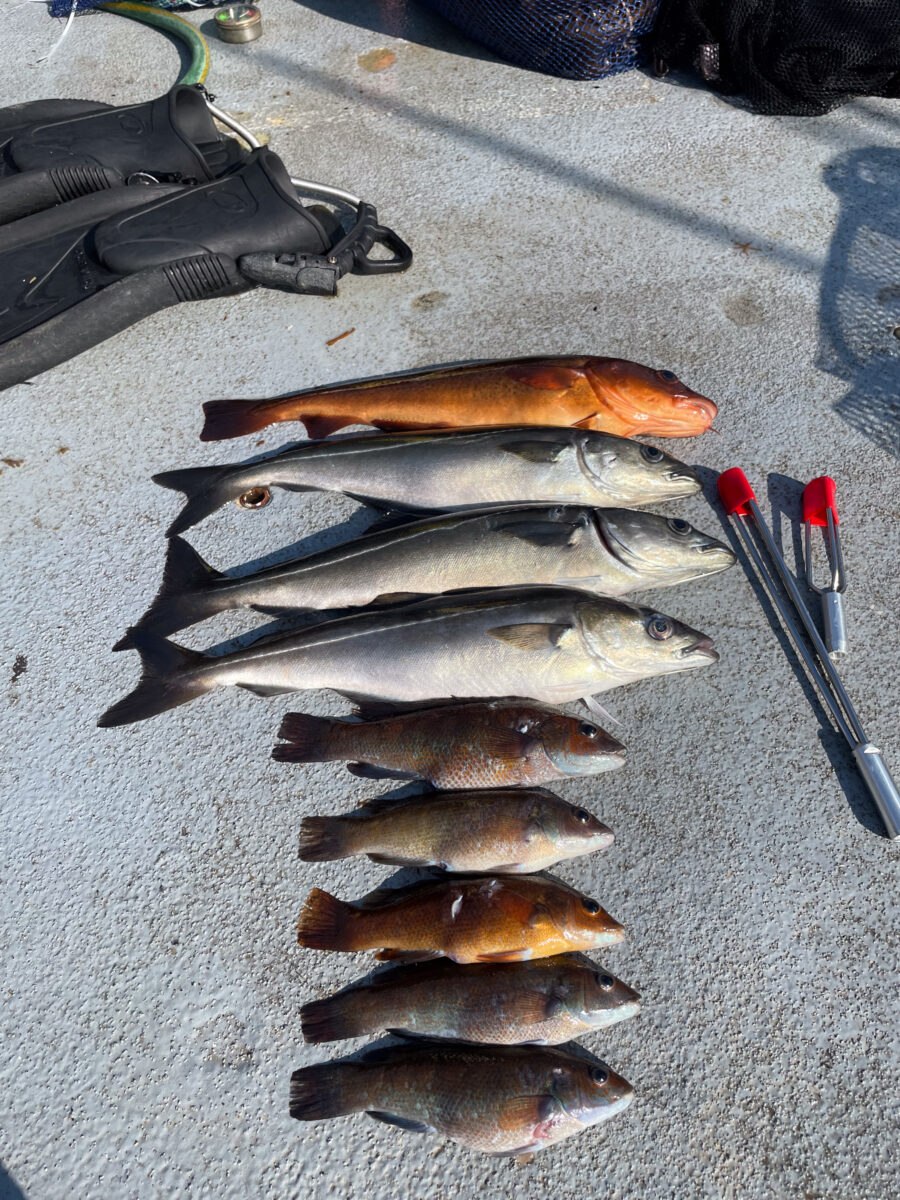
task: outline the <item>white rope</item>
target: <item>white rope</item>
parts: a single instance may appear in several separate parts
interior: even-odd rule
[[[68,14],[64,28],[60,36],[47,54],[43,57],[36,61],[40,64],[48,62],[60,47],[68,34],[72,26],[75,17],[78,4],[78,0],[73,0]]]

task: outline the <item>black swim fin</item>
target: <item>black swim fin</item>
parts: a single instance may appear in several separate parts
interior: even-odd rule
[[[175,183],[131,186],[88,195],[0,227],[0,388],[19,383],[76,355],[155,312],[181,302],[236,294],[259,284],[307,294],[333,295],[344,273],[373,274],[407,269],[412,253],[393,232],[378,225],[374,207],[360,203],[349,232],[329,208],[303,206],[280,158],[263,147],[248,154],[244,163],[225,177],[195,187]],[[367,255],[376,243],[386,247],[392,256],[373,260]]]
[[[136,175],[147,182],[193,184],[208,182],[227,173],[246,158],[247,153],[236,139],[219,133],[209,110],[202,87],[177,84],[166,94],[148,102],[118,107],[87,101],[41,100],[0,110],[0,223],[5,223],[85,195],[126,186]]]

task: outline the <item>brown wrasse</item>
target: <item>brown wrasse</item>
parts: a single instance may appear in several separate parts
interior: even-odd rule
[[[291,1077],[290,1115],[306,1122],[361,1112],[405,1130],[436,1133],[485,1154],[503,1156],[536,1151],[613,1117],[633,1100],[633,1087],[604,1063],[557,1048],[527,1047],[483,1047],[474,1045],[410,1040],[401,1044],[369,1048],[356,1057],[298,1069]]]
[[[612,770],[625,764],[625,746],[596,725],[549,706],[518,701],[501,700],[478,703],[454,704],[401,712],[354,722],[290,713],[284,717],[277,736],[287,740],[273,748],[272,757],[281,762],[352,761],[351,772],[367,777],[424,778],[438,788],[497,787],[537,783]]]
[[[205,403],[201,441],[211,441],[249,435],[277,422],[302,421],[310,438],[318,440],[348,425],[369,425],[385,431],[510,425],[571,426],[624,436],[639,434],[682,438],[706,432],[718,412],[714,403],[681,382],[674,373],[615,358],[577,356],[494,361],[315,388],[280,398],[256,400],[225,399]]]
[[[303,1005],[300,1023],[307,1043],[327,1042],[388,1032],[496,1044],[559,1044],[634,1016],[640,1011],[639,994],[582,954],[565,954],[526,962],[459,965],[446,960],[386,967],[370,979],[350,986],[333,996]]]
[[[608,848],[615,840],[611,830],[585,809],[568,803],[542,788],[502,788],[452,792],[435,792],[405,797],[379,797],[365,801],[355,811],[345,815],[308,817],[302,821],[299,857],[306,861],[328,861],[365,853],[375,862],[402,866],[435,867],[452,872],[530,873],[542,870],[562,860]]]
[[[625,936],[623,926],[602,909],[598,902],[557,881],[538,876],[489,876],[427,880],[397,889],[383,889],[356,903],[347,903],[315,887],[308,896],[298,922],[298,943],[309,948],[342,951],[378,950],[378,959],[415,960],[443,955],[459,963],[520,961],[572,951],[595,949],[621,942]]]

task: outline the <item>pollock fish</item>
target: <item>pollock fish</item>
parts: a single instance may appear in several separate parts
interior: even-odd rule
[[[167,711],[221,686],[235,685],[265,696],[306,689],[329,688],[342,694],[402,703],[449,698],[521,697],[549,704],[562,704],[644,678],[706,666],[719,659],[708,637],[655,610],[570,589],[500,589],[431,598],[391,608],[361,612],[313,627],[266,638],[249,647],[219,656],[208,656],[179,646],[144,630],[131,635],[145,672],[137,688],[99,718],[100,727],[128,724]]]
[[[511,962],[612,945],[624,939],[624,929],[598,902],[555,880],[540,876],[487,875],[421,881],[398,889],[382,889],[355,903],[347,903],[316,887],[309,893],[298,922],[298,942],[311,949],[346,951],[378,950],[377,959],[411,961],[443,955],[459,963],[484,962]]]
[[[161,589],[150,608],[134,627],[167,635],[224,611],[243,608],[268,614],[299,610],[337,609],[399,602],[430,593],[498,586],[563,585],[611,596],[669,586],[722,571],[734,564],[735,556],[724,544],[697,530],[684,519],[625,509],[558,506],[471,512],[427,518],[376,531],[336,547],[235,578],[212,568],[180,537],[170,538]],[[127,648],[127,639],[116,648]]]
[[[454,704],[374,716],[370,720],[349,722],[289,712],[283,719],[278,736],[288,740],[273,747],[272,758],[285,762],[351,760],[350,772],[368,778],[423,778],[436,787],[452,789],[507,787],[604,772],[624,765],[626,748],[597,725],[547,706],[499,700],[484,703]]]
[[[289,1115],[306,1122],[361,1112],[407,1131],[440,1134],[469,1148],[497,1157],[534,1152],[607,1120],[627,1107],[634,1095],[632,1086],[603,1062],[557,1048],[531,1047],[489,1047],[432,1041],[404,1040],[401,1044],[369,1048],[350,1058],[298,1069],[291,1076]]]
[[[384,967],[372,977],[349,986],[331,997],[306,1003],[301,1010],[301,1025],[306,1042],[319,1043],[376,1035],[382,1031],[494,1044],[559,1044],[635,1016],[640,1012],[639,994],[583,954],[564,954],[527,962],[459,965],[446,959]]]
[[[456,511],[523,504],[575,503],[603,507],[640,505],[694,494],[702,487],[696,471],[654,446],[606,434],[574,429],[520,427],[399,434],[380,434],[304,444],[257,462],[181,469],[152,476],[158,485],[185,493],[187,503],[168,531],[169,536],[185,531],[233,499],[248,508],[259,508],[269,501],[272,489],[338,492],[377,506],[415,511]]]
[[[306,817],[301,826],[299,857],[306,861],[328,861],[362,854],[379,863],[419,867],[435,867],[451,872],[529,873],[543,870],[562,860],[608,848],[613,842],[613,832],[583,807],[568,803],[543,788],[509,788],[430,793],[406,797],[377,797],[366,801],[350,814]]]
[[[248,435],[280,421],[303,421],[310,438],[322,438],[350,424],[370,425],[383,430],[506,425],[574,426],[625,436],[640,434],[663,437],[686,437],[708,430],[718,410],[713,402],[682,383],[672,371],[654,369],[619,358],[579,357],[493,361],[311,389],[281,398],[258,400],[225,399],[204,403],[205,422],[200,440],[209,441]]]

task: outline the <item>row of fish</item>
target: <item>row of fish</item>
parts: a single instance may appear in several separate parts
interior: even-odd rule
[[[187,503],[172,525],[162,588],[148,611],[115,647],[137,649],[145,672],[136,690],[102,716],[100,725],[118,725],[160,714],[223,685],[265,696],[328,687],[359,703],[351,721],[287,713],[272,757],[284,763],[345,760],[359,776],[424,780],[438,791],[366,800],[352,813],[304,818],[300,859],[323,862],[363,854],[375,862],[439,872],[405,887],[382,888],[352,903],[314,887],[299,916],[298,941],[308,948],[348,952],[371,951],[393,965],[301,1010],[303,1036],[313,1044],[391,1032],[405,1039],[294,1072],[290,1113],[307,1121],[362,1111],[403,1129],[438,1132],[489,1154],[516,1154],[546,1146],[622,1111],[634,1093],[605,1063],[564,1042],[637,1013],[638,994],[581,953],[621,942],[624,927],[592,898],[539,872],[569,858],[609,848],[613,832],[591,813],[535,785],[623,766],[625,747],[601,728],[557,707],[579,698],[602,714],[594,696],[627,682],[711,664],[718,658],[709,638],[663,613],[618,599],[633,590],[665,587],[724,570],[735,561],[730,550],[684,521],[628,508],[694,494],[701,488],[698,472],[653,446],[626,440],[636,432],[685,437],[709,427],[716,407],[672,376],[620,360],[579,358],[484,364],[308,392],[274,401],[217,401],[207,405],[203,440],[244,435],[280,421],[302,420],[313,440],[352,423],[408,431],[304,444],[259,461],[162,473],[155,482],[183,492]],[[275,490],[340,492],[390,513],[366,535],[326,551],[240,576],[216,571],[178,535],[232,500],[245,510],[263,507]],[[230,654],[207,656],[167,642],[166,636],[233,608],[266,613],[350,611],[307,628],[271,636]]]

